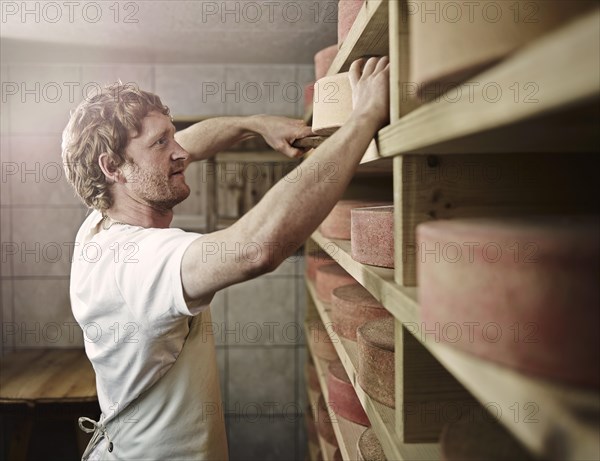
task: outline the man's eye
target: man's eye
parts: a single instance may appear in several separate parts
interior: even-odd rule
[[[163,138],[165,137],[161,138],[157,141],[156,142],[155,144],[158,145],[163,145],[167,144],[168,141],[167,138]]]

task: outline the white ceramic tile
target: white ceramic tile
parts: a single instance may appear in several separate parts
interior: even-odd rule
[[[246,415],[266,412],[279,413],[290,408],[295,408],[295,371],[294,348],[235,348],[229,347],[229,391],[227,408],[229,412]]]
[[[15,339],[17,335],[16,326],[13,317],[13,280],[0,280],[0,289],[1,293],[0,300],[1,305],[0,312],[1,317],[0,318],[0,355],[11,351],[14,349]]]
[[[74,189],[68,182],[63,166],[61,155],[61,137],[58,133],[53,135],[18,135],[12,136],[10,149],[11,157],[11,165],[16,169],[16,173],[7,177],[11,191],[11,204],[16,205],[35,205],[39,206],[48,205],[70,206],[83,205],[80,199],[76,197]]]
[[[224,340],[230,345],[294,345],[301,337],[301,326],[295,321],[295,279],[291,277],[262,277],[227,288],[228,289],[227,330],[223,332],[225,336]]]
[[[227,376],[226,372],[227,368],[228,352],[226,348],[222,348],[218,347],[216,351],[217,364],[219,372],[219,377],[221,397],[221,404],[226,401],[227,383]],[[224,412],[224,406],[223,409]]]
[[[139,89],[151,92],[154,92],[154,68],[152,65],[114,64],[107,64],[105,65],[87,65],[82,67],[81,79],[82,85],[89,85],[90,91],[95,90],[96,92],[98,87],[103,88],[107,85],[116,83],[120,80],[124,84],[130,83],[136,85]]]
[[[0,255],[0,275],[3,277],[8,277],[12,276],[12,258],[10,255],[18,251],[16,244],[12,243],[13,241],[11,229],[12,228],[11,215],[11,209],[7,208],[0,208],[0,245],[2,245]]]
[[[212,326],[216,345],[220,345],[224,344],[224,336],[223,332],[226,327],[226,294],[227,288],[216,293],[211,303],[211,310]]]
[[[297,403],[297,411],[302,414],[305,411],[308,404],[307,388],[306,379],[304,373],[305,364],[307,360],[307,349],[303,347],[297,350],[297,384],[298,382],[296,399]]]
[[[10,83],[8,67],[3,63],[0,62],[0,83],[2,90],[2,96],[0,99],[0,133],[3,135],[10,132],[10,124],[9,120],[10,106],[10,99],[15,96],[8,96],[17,90],[14,84]]]
[[[79,76],[79,67],[70,65],[14,65],[9,68],[10,81],[16,83],[19,87],[18,93],[10,97],[10,120],[12,133],[30,133],[35,134],[62,133],[69,119],[70,111],[75,108],[81,98],[82,92]]]
[[[221,88],[225,81],[225,67],[216,65],[155,65],[155,88],[163,103],[168,106],[174,116],[204,116],[225,115],[225,105],[221,100]]]
[[[13,275],[18,276],[69,276],[73,244],[77,231],[84,219],[84,210],[79,208],[12,208],[12,241],[17,247],[16,253],[8,257],[13,265]]]
[[[0,187],[0,204],[5,205],[11,203],[11,198],[9,180],[12,176],[18,174],[18,165],[11,161],[10,148],[11,141],[10,140],[11,136],[7,134],[3,134],[0,138],[0,162],[1,166]]]
[[[272,272],[266,275],[266,277],[279,276],[295,276],[295,267],[296,263],[295,262],[297,258],[295,256],[291,256],[286,259]]]
[[[297,424],[296,419],[279,416],[274,417],[264,413],[260,418],[253,415],[237,415],[228,417],[229,441],[230,461],[300,461],[306,459],[300,455],[299,450],[295,442],[295,435]]]
[[[296,70],[294,65],[241,65],[227,67],[226,86],[221,93],[227,104],[227,115],[244,115],[265,114],[289,116],[295,116],[297,101],[303,97],[301,87],[296,81]]]
[[[19,328],[16,343],[17,348],[56,347],[83,347],[82,331],[77,324],[71,312],[69,297],[69,279],[59,280],[41,280],[14,280],[14,304],[15,322]]]

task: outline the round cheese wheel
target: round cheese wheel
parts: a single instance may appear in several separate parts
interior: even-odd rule
[[[305,410],[304,416],[305,418],[305,423],[307,431],[307,437],[310,442],[318,445],[318,437],[314,419],[310,406]]]
[[[373,399],[389,407],[395,408],[395,368],[394,351],[395,347],[394,340],[394,317],[374,320],[366,323],[357,329],[358,357],[358,382],[364,391]]]
[[[330,303],[333,290],[338,287],[356,282],[354,278],[349,274],[340,266],[335,264],[321,266],[317,269],[316,280],[316,287],[317,297],[322,301]]]
[[[380,206],[376,207],[358,208],[351,210],[351,254],[353,259],[364,264],[373,265],[390,268],[394,267],[394,206]]]
[[[596,387],[600,384],[598,353],[600,346],[598,327],[600,323],[598,282],[600,278],[599,241],[600,220],[596,217],[526,217],[499,219],[467,219],[427,222],[417,227],[418,255],[418,292],[423,324],[421,328],[422,340],[443,342],[478,356],[533,374],[574,384]]]
[[[318,268],[324,265],[333,264],[335,263],[335,260],[328,255],[325,251],[319,250],[308,252],[306,259],[306,275],[309,280],[315,281],[316,277],[316,272]]]
[[[343,461],[343,456],[342,458],[341,452],[339,448],[337,448],[334,453],[333,456],[333,461]]]
[[[466,0],[459,1],[419,2],[410,2],[408,10],[411,82],[416,82],[420,96],[440,96],[448,90],[532,41],[567,22],[596,5],[596,1],[576,1],[548,0],[532,3],[527,0],[473,3]]]
[[[327,381],[328,393],[328,400],[330,408],[339,416],[358,424],[365,426],[370,426],[369,420],[360,402],[353,386],[340,360],[330,362],[328,369]]]
[[[338,359],[337,353],[332,343],[326,328],[318,318],[309,322],[308,325],[309,331],[306,332],[308,336],[308,340],[311,343],[313,352],[319,358],[329,361]]]
[[[305,364],[305,377],[310,389],[316,391],[320,391],[320,385],[318,377],[316,368],[313,363],[307,361]]]
[[[347,121],[351,114],[353,109],[352,100],[352,92],[350,83],[347,72],[324,77],[316,81],[314,90],[313,111],[312,129],[315,134],[327,136],[332,134],[338,129]]]
[[[304,90],[304,108],[305,112],[312,108],[314,96],[314,82],[305,85]]]
[[[387,461],[384,452],[376,435],[372,428],[367,428],[361,435],[357,443],[357,459],[360,461]]]
[[[347,36],[365,0],[342,0],[338,2],[338,46],[341,47]]]
[[[356,341],[356,331],[358,327],[371,320],[383,317],[390,317],[391,315],[363,286],[357,283],[352,284],[339,287],[332,291],[332,297],[331,318],[333,325],[334,331],[343,337],[351,340]]]
[[[325,48],[316,53],[314,57],[315,69],[315,80],[318,80],[326,76],[332,63],[336,56],[338,51],[338,46],[336,44]]]
[[[369,200],[348,200],[344,199],[337,202],[329,214],[320,225],[320,230],[324,237],[335,239],[351,240],[351,222],[352,210],[357,208],[374,207],[386,205],[390,205],[390,202]]]
[[[326,406],[325,401],[322,395],[318,398],[317,409],[317,417],[316,421],[315,421],[318,433],[325,441],[332,445],[337,447],[338,445],[337,441],[331,421],[331,417]]]

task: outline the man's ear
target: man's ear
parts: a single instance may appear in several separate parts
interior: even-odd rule
[[[98,159],[98,163],[106,178],[109,183],[114,183],[118,182],[122,178],[122,174],[119,168],[115,163],[111,156],[107,152],[101,153]]]

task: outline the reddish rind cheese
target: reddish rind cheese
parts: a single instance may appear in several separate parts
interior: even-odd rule
[[[598,356],[600,345],[598,327],[600,323],[598,282],[600,278],[599,257],[599,218],[538,217],[506,219],[465,219],[424,223],[417,227],[418,250],[418,291],[423,323],[421,327],[422,340],[444,342],[469,353],[539,376],[597,388],[600,383]]]
[[[358,359],[358,383],[371,398],[389,407],[395,408],[395,373],[394,350],[394,317],[374,320],[366,323],[357,329]]]
[[[318,268],[316,275],[316,287],[317,295],[320,300],[328,303],[331,302],[331,297],[333,290],[341,286],[353,283],[357,281],[340,266],[336,264],[331,265],[325,265]]]
[[[316,53],[314,57],[315,71],[315,80],[318,80],[326,76],[331,65],[337,54],[338,50],[337,44],[325,48]]]
[[[311,363],[307,361],[305,364],[305,370],[306,380],[309,386],[309,388],[315,391],[320,391],[320,384],[318,378],[316,367]]]
[[[513,2],[505,1],[476,4],[465,0],[450,2],[430,2],[424,1],[412,2],[408,16],[410,36],[410,81],[417,85],[416,91],[420,96],[432,98],[439,97],[471,76],[492,65],[532,41],[571,20],[598,2],[592,1],[547,0],[528,4],[525,0]],[[469,93],[469,89],[459,87],[464,97]],[[489,82],[479,80],[482,86]]]
[[[370,426],[369,420],[364,410],[341,362],[338,360],[330,363],[328,367],[327,381],[329,406],[337,415],[358,424],[365,426]]]
[[[384,452],[378,439],[374,431],[370,427],[361,434],[357,444],[357,459],[360,461],[387,461]]]
[[[307,432],[307,437],[309,441],[317,445],[318,445],[318,437],[314,419],[312,413],[310,406],[308,406],[305,411],[305,421]]]
[[[534,459],[520,443],[501,425],[493,420],[494,416],[487,414],[483,417],[474,418],[472,413],[470,416],[445,425],[442,431],[440,441],[441,461],[488,460],[532,461]]]
[[[314,281],[316,278],[316,272],[318,268],[324,265],[333,264],[335,263],[335,260],[329,256],[326,252],[321,250],[316,250],[318,251],[313,251],[307,254],[306,259],[306,275],[308,279]]]
[[[320,230],[324,237],[335,239],[343,239],[347,240],[351,239],[351,210],[358,208],[381,206],[390,204],[390,202],[359,200],[340,200],[334,207],[330,213],[321,224]]]
[[[365,0],[340,0],[338,3],[338,47],[341,47],[353,25],[364,1]]]
[[[332,343],[326,328],[321,321],[317,319],[309,322],[309,331],[307,332],[308,338],[312,346],[313,353],[320,358],[329,361],[338,359],[337,353]],[[329,328],[333,328],[330,325]]]
[[[341,286],[333,290],[331,298],[332,299],[331,316],[334,331],[339,335],[350,340],[356,341],[356,331],[358,327],[371,320],[384,317],[389,317],[392,315],[363,287],[357,283]]]
[[[304,108],[305,112],[310,109],[312,108],[314,96],[314,82],[313,82],[306,85],[305,84],[304,91]]]
[[[317,407],[317,417],[316,421],[315,421],[318,433],[325,441],[332,445],[337,447],[338,445],[337,441],[331,421],[331,417],[328,412],[323,396],[321,395],[318,400]]]
[[[372,265],[390,268],[394,267],[394,206],[381,206],[379,207],[356,208],[351,210],[351,254],[353,259],[364,264]]]

